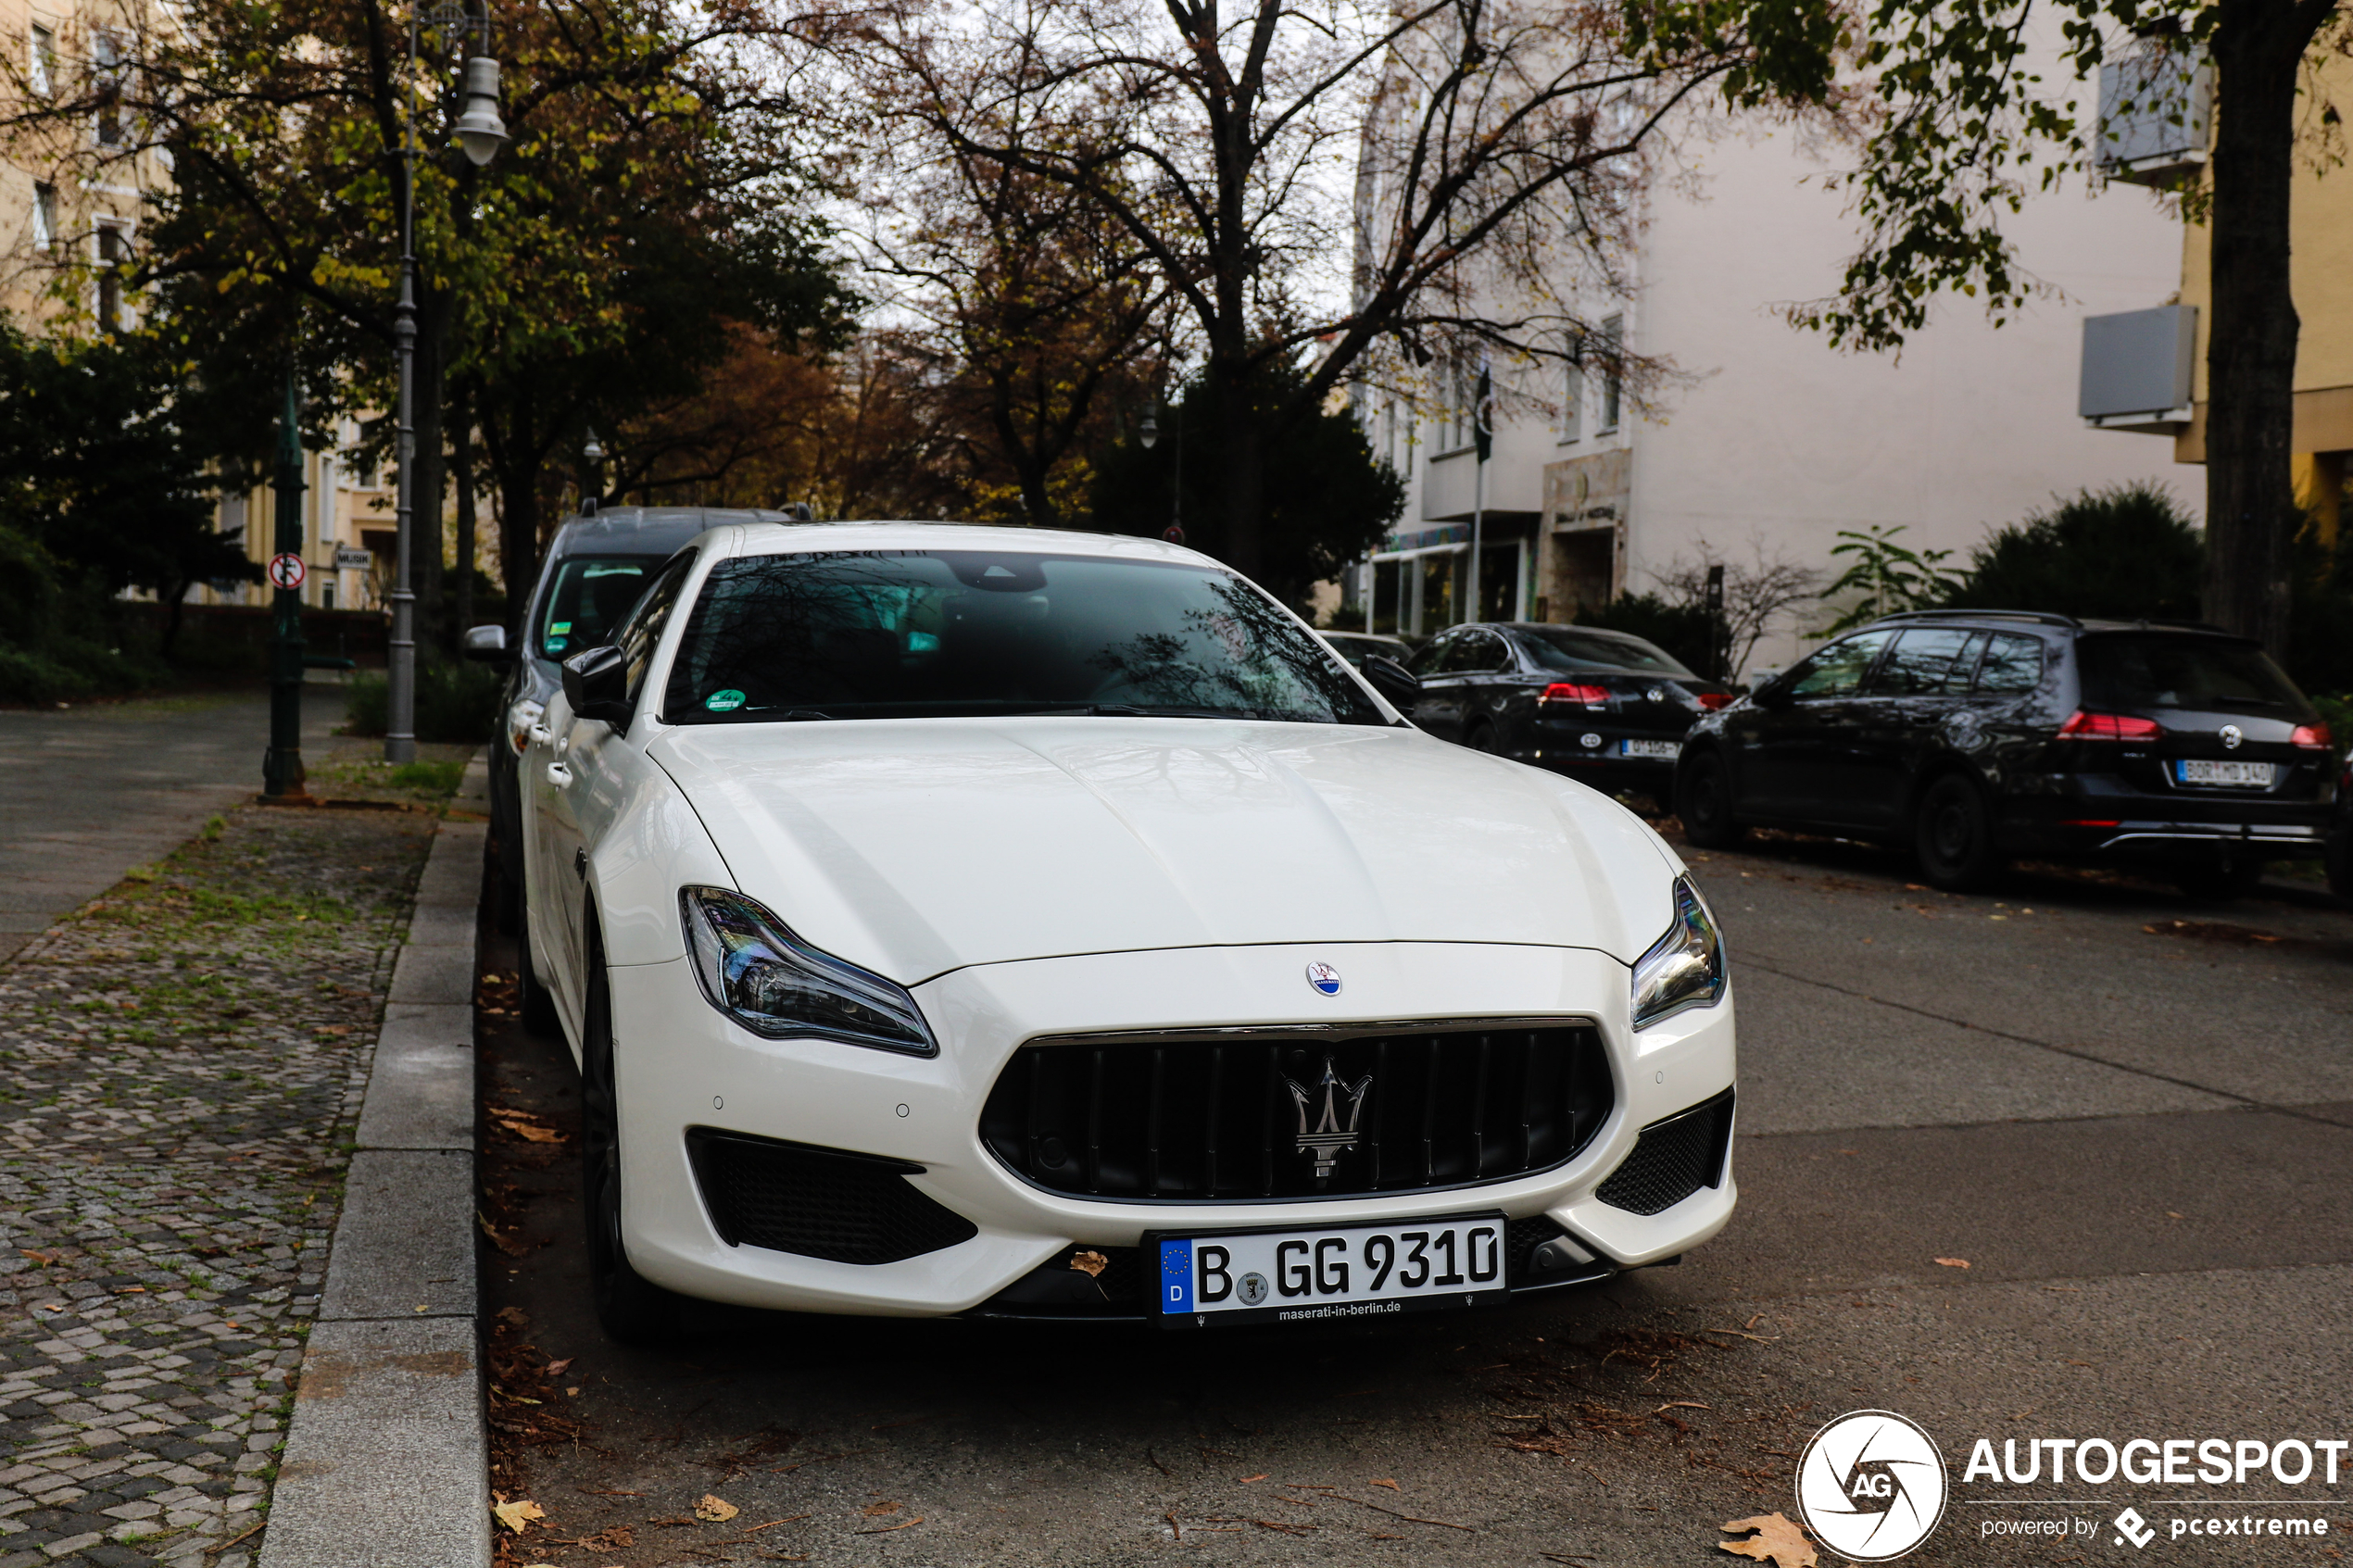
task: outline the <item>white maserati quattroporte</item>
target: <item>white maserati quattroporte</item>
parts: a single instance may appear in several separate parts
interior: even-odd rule
[[[1674,853],[1635,816],[1576,783],[1419,734],[1383,694],[1409,701],[1415,678],[1378,659],[1361,677],[1272,597],[1203,556],[1153,541],[1026,530],[885,523],[718,527],[664,566],[607,645],[573,655],[522,763],[527,896],[526,1007],[557,1015],[585,1074],[583,1151],[593,1286],[607,1330],[627,1341],[665,1333],[680,1297],[823,1312],[1136,1319],[1181,1329],[1364,1317],[1491,1302],[1671,1259],[1723,1227],[1733,1207],[1734,1019],[1718,930]]]

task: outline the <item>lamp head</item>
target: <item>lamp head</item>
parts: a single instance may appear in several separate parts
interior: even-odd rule
[[[500,69],[497,59],[477,56],[465,61],[462,110],[453,129],[468,159],[477,167],[487,165],[510,137],[499,111]]]
[[[1158,430],[1155,411],[1149,406],[1143,416],[1139,434],[1142,445],[1148,450],[1156,445]]]

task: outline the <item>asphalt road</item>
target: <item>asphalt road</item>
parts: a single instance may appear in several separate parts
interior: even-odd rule
[[[1977,1438],[2353,1438],[2345,1387],[2353,1353],[2353,920],[2315,891],[2282,888],[2220,909],[2120,878],[2021,873],[1995,896],[1955,898],[1911,886],[1894,857],[1847,846],[1786,840],[1693,860],[1730,941],[1743,1048],[1736,1220],[1685,1264],[1483,1314],[1308,1334],[1176,1336],[704,1311],[679,1347],[650,1354],[607,1347],[586,1311],[569,1148],[485,1129],[485,1202],[508,1251],[484,1253],[505,1381],[492,1406],[507,1465],[493,1484],[547,1510],[549,1525],[503,1548],[512,1563],[647,1564],[784,1560],[830,1563],[1722,1563],[1720,1523],[1791,1508],[1795,1456],[1822,1421],[1858,1407],[1899,1411],[1936,1437],[1957,1483],[1944,1524],[1907,1562],[2031,1564],[2139,1560],[2108,1523],[2128,1502],[2160,1529],[2145,1555],[2186,1562],[2335,1563],[2353,1527],[2353,1462],[2338,1483],[2067,1486],[1961,1481]],[[484,1013],[485,1096],[570,1130],[576,1108],[568,1055]],[[2171,1537],[2171,1522],[2221,1513],[2330,1519],[2328,1539]],[[2064,1541],[1988,1530],[2061,1516],[2084,1523]],[[706,1493],[741,1511],[724,1524],[692,1516]],[[484,967],[511,972],[511,944],[493,940]]]

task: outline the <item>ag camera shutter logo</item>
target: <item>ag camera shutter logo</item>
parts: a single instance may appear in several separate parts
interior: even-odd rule
[[[1941,1520],[1948,1499],[1948,1476],[1940,1453],[1923,1428],[1901,1415],[1882,1411],[1857,1411],[1839,1417],[1823,1426],[1807,1444],[1797,1467],[1796,1501],[1806,1525],[1821,1543],[1839,1555],[1856,1562],[1882,1562],[1905,1556],[1927,1539]]]

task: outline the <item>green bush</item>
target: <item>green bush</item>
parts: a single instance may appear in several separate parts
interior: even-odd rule
[[[503,677],[495,668],[479,664],[449,662],[421,665],[418,670],[415,700],[415,738],[429,743],[478,744],[491,739],[497,729],[497,702]],[[384,735],[388,728],[386,676],[374,671],[356,673],[347,689],[349,733],[358,735]]]
[[[2205,546],[2203,533],[2162,486],[2144,482],[2080,495],[1995,532],[1971,554],[1969,568],[1944,602],[1953,608],[2032,610],[2091,619],[2192,621],[2198,619]]]

